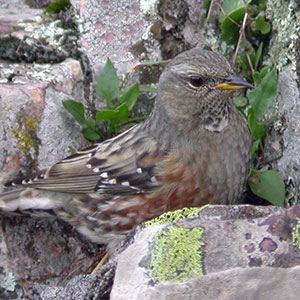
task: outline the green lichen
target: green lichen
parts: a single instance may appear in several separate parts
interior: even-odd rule
[[[207,205],[204,206],[199,208],[200,207],[190,208],[184,208],[179,210],[168,212],[167,212],[152,220],[144,223],[145,228],[148,227],[155,225],[159,225],[169,223],[174,223],[183,220],[187,218],[194,218],[198,217],[200,211],[207,207]]]
[[[298,222],[292,233],[292,239],[293,245],[297,247],[300,252],[300,221],[298,221]]]
[[[151,268],[150,272],[150,276],[154,282],[166,282],[164,281],[180,282],[187,281],[191,279],[203,276],[202,265],[202,254],[201,249],[204,244],[201,240],[204,232],[202,228],[197,228],[189,229],[172,226],[165,231],[159,233],[155,236],[154,243],[154,247],[152,251],[150,264]]]
[[[28,154],[26,153],[32,149],[30,148],[35,148],[36,146],[35,144],[26,130],[22,129],[15,129],[17,130],[12,130],[12,132],[16,139],[18,144],[19,149],[20,149],[25,156]]]
[[[36,127],[37,129],[38,120],[36,117],[33,121],[28,118],[25,117],[24,120],[24,122],[28,130],[32,132],[35,131]]]
[[[21,128],[12,130],[12,132],[17,141],[18,146],[21,151],[24,155],[26,158],[29,152],[32,148],[35,152],[37,150],[37,146],[34,140],[33,136],[35,135],[35,131],[37,127],[38,120],[37,119],[31,120],[30,119],[25,117],[24,122],[25,128]]]
[[[68,146],[68,148],[71,154],[75,154],[77,151],[77,150],[70,146]]]
[[[4,106],[3,110],[6,112],[12,112],[13,111],[12,108],[5,106]]]

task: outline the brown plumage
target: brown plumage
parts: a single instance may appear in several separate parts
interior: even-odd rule
[[[74,154],[44,171],[30,177],[12,181],[13,185],[19,186],[16,190],[0,194],[0,207],[1,211],[52,210],[61,218],[75,226],[77,230],[94,242],[107,244],[111,248],[124,238],[125,234],[135,226],[168,211],[186,207],[201,206],[208,203],[219,204],[232,204],[242,192],[249,170],[251,140],[245,120],[232,104],[232,89],[247,88],[252,86],[235,76],[229,64],[223,56],[211,51],[195,48],[177,56],[166,68],[159,81],[156,102],[152,113],[148,119],[116,137]]]

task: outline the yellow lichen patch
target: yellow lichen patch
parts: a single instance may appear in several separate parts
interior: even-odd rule
[[[25,156],[27,156],[29,151],[32,149],[35,151],[37,150],[37,146],[34,140],[33,136],[35,135],[35,131],[37,127],[38,121],[36,117],[34,120],[30,120],[30,119],[25,117],[24,119],[25,129],[21,128],[13,130],[12,131],[13,134],[17,141],[18,146],[19,148]]]
[[[168,223],[174,223],[183,220],[187,218],[194,218],[198,217],[200,211],[207,207],[209,205],[205,205],[205,206],[198,208],[200,207],[190,208],[185,208],[178,210],[165,213],[158,217],[154,219],[144,223],[145,228],[146,227]]]
[[[300,221],[298,221],[298,222],[292,233],[292,237],[293,245],[297,247],[300,252]]]
[[[38,120],[36,117],[33,121],[28,118],[24,118],[24,122],[26,126],[26,128],[30,131],[35,131],[36,127],[37,129]]]
[[[68,146],[69,150],[71,154],[75,154],[77,152],[76,149],[72,148],[74,147]]]
[[[187,281],[191,279],[203,276],[202,265],[202,254],[201,249],[204,244],[201,240],[204,232],[202,228],[198,228],[188,229],[180,227],[171,226],[168,229],[157,234],[154,239],[154,247],[152,251],[150,265],[150,276],[154,282],[167,282],[165,281],[178,282]]]
[[[20,129],[16,129],[18,130],[13,130],[12,132],[16,139],[18,144],[19,148],[26,157],[28,151],[33,148],[35,149],[36,145],[35,144],[31,138],[26,130]]]
[[[13,111],[12,108],[5,106],[4,106],[3,110],[7,112],[9,112]]]

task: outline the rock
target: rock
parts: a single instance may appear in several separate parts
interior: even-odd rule
[[[87,57],[92,71],[96,78],[106,61],[108,56],[116,67],[119,75],[124,74],[135,64],[138,62],[130,52],[130,48],[137,43],[141,42],[143,34],[151,23],[144,18],[140,8],[139,2],[133,0],[127,1],[120,1],[114,0],[103,3],[96,0],[89,1],[73,0],[71,2],[77,12],[77,21],[79,25],[81,50]]]
[[[49,286],[43,290],[40,294],[41,300],[54,300],[58,299],[71,300],[75,299],[78,300],[94,299],[105,300],[109,300],[109,295],[113,280],[114,273],[115,267],[116,262],[111,258],[110,262],[105,264],[96,275],[78,275],[71,279],[66,287],[59,286],[53,287]]]
[[[0,3],[0,22],[1,26],[0,33],[1,35],[10,33],[15,32],[24,28],[24,23],[33,23],[37,21],[37,18],[42,14],[43,10],[30,8],[23,0],[13,0],[15,1],[7,0],[2,0]]]
[[[111,294],[111,300],[140,299],[146,300],[175,299],[216,299],[220,300],[239,299],[294,299],[298,297],[295,285],[299,280],[300,276],[299,239],[299,226],[300,206],[293,207],[288,210],[272,207],[255,207],[247,205],[243,206],[209,206],[200,212],[198,218],[189,219],[169,225],[152,226],[138,232],[133,239],[133,243],[119,256],[113,288]],[[169,212],[167,220],[174,214]]]
[[[43,10],[30,8],[23,0],[9,1],[6,5],[0,6],[0,58],[19,62],[21,61],[29,63],[35,62],[42,63],[56,63],[64,61],[66,58],[71,57],[77,58],[79,53],[76,45],[77,37],[77,32],[71,29],[67,29],[66,23],[68,22],[68,18],[63,18],[54,20],[46,17],[42,18]]]
[[[150,287],[146,290],[139,289],[135,295],[129,294],[130,298],[127,298],[127,295],[119,297],[112,295],[111,300],[117,299],[122,300],[130,299],[135,300],[139,299],[148,300],[152,299],[159,300],[168,300],[166,299],[182,300],[186,299],[193,300],[209,300],[213,299],[224,300],[238,299],[249,300],[263,300],[267,299],[278,300],[295,300],[299,295],[295,288],[299,282],[300,274],[300,267],[296,267],[288,269],[278,269],[274,270],[273,268],[264,267],[262,268],[253,268],[249,270],[238,268],[227,271],[209,274],[204,279],[194,279],[187,282],[178,284],[170,283],[161,283],[154,287]]]
[[[270,134],[267,139],[265,155],[265,162],[271,164],[272,168],[278,170],[283,177],[287,186],[287,201],[291,204],[300,203],[300,178],[299,174],[300,166],[300,156],[298,151],[300,142],[300,104],[299,77],[297,73],[297,65],[299,65],[300,59],[297,43],[299,42],[300,30],[298,25],[300,16],[296,1],[289,1],[277,0],[275,1],[267,1],[267,17],[272,21],[272,36],[268,53],[270,63],[276,66],[279,72],[278,81],[278,88],[274,115],[277,119],[272,128]]]
[[[62,63],[54,65],[45,65],[9,64],[5,62],[1,62],[2,81],[5,77],[8,81],[0,84],[0,119],[6,121],[0,123],[0,133],[1,137],[0,146],[3,150],[0,154],[0,184],[14,177],[21,171],[27,173],[50,166],[70,154],[72,149],[84,148],[87,144],[74,120],[64,108],[62,102],[69,99],[83,100],[83,77],[80,63],[73,59],[68,59]]]
[[[1,270],[0,277],[0,299],[39,299],[42,292],[48,287],[56,287],[65,284],[73,277],[83,272],[89,272],[95,263],[95,259],[99,253],[99,247],[85,240],[74,231],[71,226],[53,219],[45,219],[29,217],[1,217],[0,246],[0,256],[1,260],[0,265]]]
[[[300,165],[300,157],[298,149],[300,142],[300,123],[299,119],[300,111],[300,105],[299,101],[300,97],[300,92],[297,83],[298,79],[295,71],[290,64],[279,73],[277,98],[278,108],[278,113],[281,119],[274,124],[274,125],[267,143],[266,160],[271,163],[273,168],[278,170],[285,180],[286,181],[289,194],[287,199],[293,201],[290,203],[295,203],[300,201],[299,195],[300,191],[300,179],[299,175]]]
[[[81,134],[81,129],[70,115],[63,107],[62,101],[71,99],[82,102],[86,105],[84,94],[84,78],[80,61],[62,56],[57,59],[52,60],[61,50],[48,52],[43,48],[44,44],[37,48],[28,42],[34,40],[32,36],[38,32],[38,24],[32,25],[37,21],[36,16],[42,14],[41,10],[30,9],[23,1],[8,1],[6,6],[0,3],[0,56],[14,61],[0,60],[0,67],[0,182],[0,191],[3,187],[2,184],[20,174],[28,174],[38,169],[42,169],[51,165],[69,155],[76,149],[84,148],[88,144]],[[0,299],[39,299],[41,292],[48,286],[56,286],[68,279],[69,274],[76,275],[79,270],[91,268],[100,247],[84,240],[69,226],[53,219],[42,219],[1,216],[0,247],[1,262],[0,267]],[[31,59],[42,60],[37,54],[42,47],[45,51],[44,60],[50,59],[53,64],[38,63],[30,64]],[[23,30],[36,26],[36,32],[31,32],[31,37]]]
[[[25,4],[37,1],[2,0],[0,4],[0,57],[20,63],[1,61],[0,75],[0,119],[6,121],[0,123],[1,148],[0,157],[0,183],[12,178],[19,173],[25,173],[51,165],[86,144],[80,132],[80,128],[62,106],[62,101],[71,99],[82,102],[91,111],[100,105],[94,91],[95,81],[108,56],[115,65],[120,78],[135,64],[143,60],[159,60],[170,57],[203,41],[203,33],[207,43],[215,49],[223,50],[219,43],[219,29],[213,20],[206,28],[202,1],[197,0],[129,1],[97,1],[71,0],[77,19],[78,31],[62,30],[60,20],[44,24],[39,17],[42,11],[30,8]],[[197,299],[219,299],[297,299],[296,288],[299,279],[299,240],[296,236],[297,221],[299,217],[299,207],[291,209],[286,213],[281,209],[266,207],[254,208],[250,206],[216,207],[211,206],[202,211],[199,218],[187,220],[173,225],[163,225],[138,231],[137,235],[129,241],[120,257],[111,299]],[[87,267],[99,248],[85,241],[67,225],[59,222],[16,217],[1,217],[2,227],[0,234],[0,299],[7,299],[98,299],[108,299],[118,259],[118,251],[100,272],[92,276],[78,275],[87,272],[80,263]],[[293,52],[289,39],[294,37],[293,27],[298,11],[294,14],[288,9],[292,2],[278,1],[268,1],[269,17],[277,14],[273,21],[274,37],[271,43],[273,59],[281,62],[281,72],[279,76],[278,105],[280,112],[289,123],[287,129],[281,126],[274,136],[274,143],[270,144],[269,160],[287,179],[291,176],[294,186],[293,195],[299,194],[298,157],[298,104],[299,93],[294,65],[284,66]],[[165,270],[161,271],[156,267],[164,262],[172,262],[167,258],[159,262],[161,248],[166,254],[171,245],[162,239],[160,245],[167,248],[154,247],[158,244],[154,237],[173,231],[185,238],[186,247],[182,251],[192,260],[181,262],[181,268],[171,275]],[[157,82],[161,69],[147,69],[139,68],[129,76],[129,84],[141,80],[143,85]],[[287,20],[281,27],[279,13]],[[283,33],[282,28],[288,28],[289,34]],[[145,109],[137,107],[137,115]],[[219,16],[213,10],[214,20]],[[153,256],[159,263],[153,264]],[[172,260],[178,256],[173,252]],[[71,280],[64,286],[66,278]],[[279,150],[274,156],[273,149]],[[170,242],[178,240],[176,236]]]

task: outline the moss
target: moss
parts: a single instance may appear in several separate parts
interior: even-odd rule
[[[292,233],[292,237],[293,245],[297,247],[300,252],[300,221],[298,221],[298,222]]]
[[[201,249],[204,244],[201,240],[204,232],[202,228],[187,229],[179,227],[171,226],[165,231],[159,233],[155,236],[154,243],[154,247],[152,251],[150,266],[151,264],[150,276],[154,282],[161,282],[168,281],[179,282],[186,281],[193,278],[203,276],[202,265],[202,254]]]
[[[168,212],[165,213],[154,219],[147,222],[145,222],[144,226],[146,227],[168,223],[174,223],[183,220],[187,218],[194,218],[198,217],[200,211],[207,207],[207,205],[204,206],[199,208],[200,207],[190,208],[184,208],[179,210]]]

